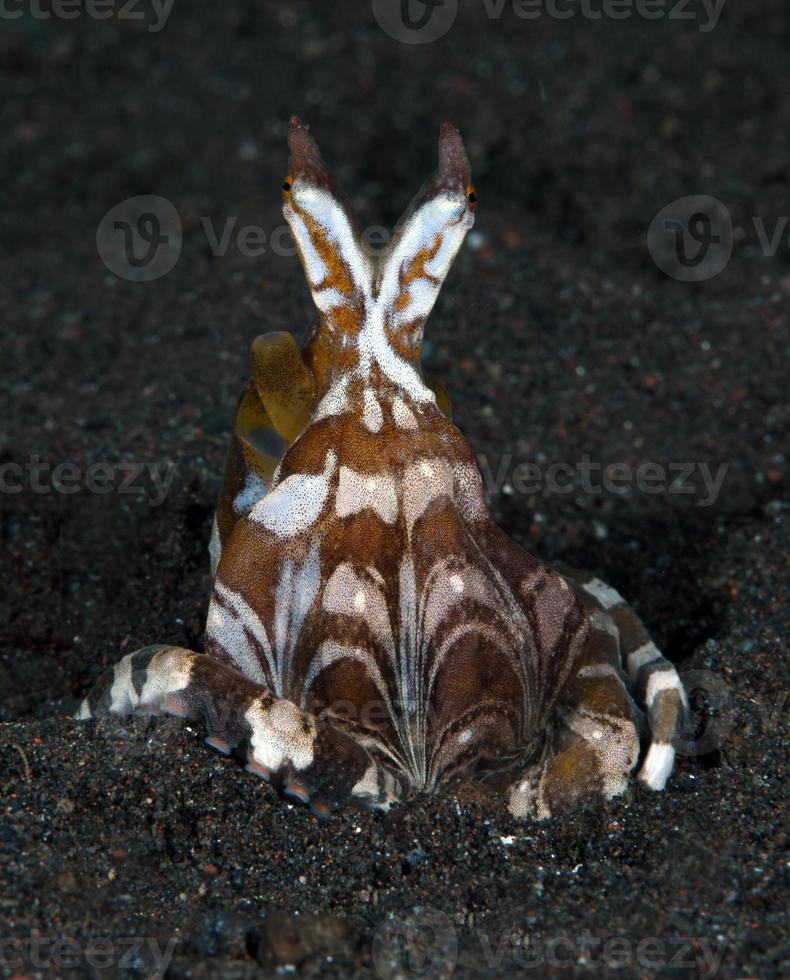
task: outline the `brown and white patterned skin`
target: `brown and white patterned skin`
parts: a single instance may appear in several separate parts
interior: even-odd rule
[[[672,739],[686,703],[680,680],[618,594],[597,580],[548,569],[508,538],[490,519],[473,453],[450,420],[442,391],[424,381],[420,365],[424,321],[473,220],[476,197],[460,135],[447,123],[441,128],[438,171],[412,201],[386,249],[375,255],[363,245],[355,218],[304,126],[294,118],[290,130],[290,171],[283,184],[283,209],[298,247],[319,318],[303,351],[288,333],[265,335],[252,346],[252,378],[241,395],[211,547],[215,584],[207,618],[205,653],[152,646],[122,659],[84,701],[80,716],[162,711],[205,719],[210,744],[225,752],[245,746],[250,770],[268,779],[279,773],[288,792],[323,814],[352,796],[383,807],[413,790],[432,791],[453,773],[512,769],[509,805],[514,815],[545,817],[594,792],[609,797],[623,791],[640,755],[640,712],[632,696],[636,692],[647,709],[646,756],[639,775],[653,789],[662,789],[673,766]]]

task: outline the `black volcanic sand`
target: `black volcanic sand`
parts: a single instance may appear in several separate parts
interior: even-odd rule
[[[295,969],[308,976],[457,976],[681,976],[778,977],[790,972],[786,909],[786,645],[788,634],[787,354],[790,275],[786,229],[773,258],[763,253],[753,218],[761,217],[769,237],[788,206],[788,11],[783,1],[727,4],[717,28],[703,32],[696,21],[485,18],[482,3],[466,3],[448,37],[423,47],[398,43],[379,30],[367,4],[200,3],[178,0],[163,31],[126,19],[0,20],[3,89],[0,463],[76,463],[68,494],[26,474],[21,493],[3,493],[0,636],[0,952],[3,976],[156,976],[156,951],[170,959],[168,977],[247,977]],[[542,825],[514,821],[490,789],[468,785],[381,815],[350,810],[325,823],[292,805],[174,722],[77,725],[67,717],[104,665],[153,640],[199,647],[208,596],[207,539],[233,410],[253,336],[272,328],[303,332],[312,308],[297,261],[275,253],[213,255],[201,219],[278,229],[287,119],[295,111],[308,121],[366,223],[390,224],[434,165],[438,123],[450,118],[464,131],[480,199],[477,226],[430,318],[428,366],[452,391],[458,424],[503,480],[491,489],[491,509],[504,528],[533,552],[595,571],[630,598],[690,682],[704,754],[683,757],[663,795],[635,787],[624,797]],[[586,455],[599,463],[728,463],[722,493],[707,507],[698,494],[520,491],[512,470],[520,462],[574,462]],[[732,213],[736,245],[726,271],[702,284],[683,284],[660,273],[646,249],[646,230],[660,207],[697,192],[717,196]],[[95,231],[106,211],[127,197],[153,193],[173,201],[184,225],[183,251],[173,272],[151,283],[116,277],[98,258]],[[152,507],[150,480],[141,494],[89,492],[79,474],[99,462],[177,467],[165,503]],[[417,923],[424,925],[409,960],[398,940]]]

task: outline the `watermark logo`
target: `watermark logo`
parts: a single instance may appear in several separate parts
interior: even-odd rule
[[[722,677],[708,670],[697,669],[684,671],[679,675],[692,706],[699,701],[696,724],[693,717],[687,717],[673,738],[672,744],[679,756],[691,758],[703,756],[721,749],[736,726],[735,705],[726,683]]]
[[[672,936],[668,939],[645,937],[638,940],[618,935],[597,936],[586,929],[572,933],[566,932],[550,935],[525,931],[514,922],[496,935],[479,928],[472,928],[468,937],[491,970],[499,972],[507,968],[519,970],[519,974],[542,975],[547,967],[553,970],[587,968],[593,973],[603,968],[608,971],[626,969],[644,975],[666,970],[692,971],[696,976],[711,977],[717,975],[728,945],[722,938]],[[383,980],[414,978],[444,980],[452,975],[459,962],[457,932],[446,913],[431,908],[417,907],[401,916],[388,919],[376,932],[373,942],[373,962],[377,976]]]
[[[151,282],[168,274],[178,263],[182,249],[182,226],[178,210],[169,199],[154,195],[142,195],[126,199],[113,207],[104,215],[97,229],[96,242],[99,255],[105,266],[119,278],[134,282]],[[242,223],[237,216],[229,216],[219,221],[203,215],[200,222],[209,251],[216,259],[233,252],[246,258],[256,258],[270,253],[281,257],[292,258],[298,251],[289,226],[284,222],[269,230],[256,223]],[[391,238],[391,231],[380,225],[369,225],[361,231],[361,240],[374,252],[383,248]]]
[[[710,33],[718,24],[727,0],[702,0],[693,6],[689,0],[479,0],[479,9],[487,20],[497,22],[506,17],[526,22],[546,17],[554,20],[565,21],[576,18],[595,22],[603,20],[620,21],[636,17],[650,21],[663,20],[696,23],[700,33]],[[409,44],[426,44],[443,37],[455,23],[458,11],[458,0],[372,0],[373,13],[379,25],[388,36],[399,42]]]
[[[174,268],[180,256],[182,244],[182,228],[178,211],[172,203],[164,197],[153,195],[142,195],[126,199],[109,210],[98,226],[96,240],[99,256],[110,271],[120,278],[134,282],[149,282],[163,277]]]
[[[458,11],[458,0],[372,0],[372,7],[375,18],[382,30],[393,39],[402,43],[417,45],[433,42],[444,36],[454,24]]]
[[[456,932],[448,916],[442,911],[426,906],[413,908],[406,916],[389,919],[375,932],[372,949],[372,957],[377,976],[383,980],[394,980],[398,978],[419,978],[423,980],[446,980],[453,972],[457,963],[458,949]]]
[[[723,271],[731,257],[733,245],[733,224],[729,210],[719,199],[706,195],[691,195],[673,201],[661,210],[652,221],[647,234],[648,249],[654,262],[667,275],[682,282],[701,282],[713,278]]]

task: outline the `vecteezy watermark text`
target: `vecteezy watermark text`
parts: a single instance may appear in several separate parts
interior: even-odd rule
[[[500,493],[530,495],[546,492],[563,496],[575,493],[624,496],[631,494],[660,495],[664,494],[694,496],[699,507],[710,507],[719,497],[730,463],[684,462],[676,461],[663,463],[644,461],[634,466],[621,462],[606,463],[596,462],[586,453],[576,462],[561,461],[544,464],[533,462],[514,462],[513,454],[507,452],[494,461],[486,453],[478,453],[477,460],[488,495]]]
[[[35,20],[74,20],[80,17],[87,17],[94,20],[134,21],[146,21],[146,30],[151,33],[157,33],[164,28],[172,10],[175,0],[0,0],[0,20],[13,21],[23,17],[29,17]]]
[[[171,962],[177,939],[162,940],[154,936],[94,937],[84,941],[65,934],[47,935],[35,930],[30,935],[22,937],[0,937],[0,968],[18,972],[29,969],[52,971],[69,971],[84,966],[97,970],[110,970],[114,971],[139,970],[141,963],[146,963],[146,975],[161,977]]]
[[[740,705],[735,704],[724,677],[712,671],[700,669],[683,671],[678,675],[691,704],[691,711],[683,719],[672,739],[672,745],[679,757],[694,758],[707,755],[721,748],[739,722],[735,711]],[[361,704],[347,699],[324,699],[316,696],[311,699],[310,709],[320,730],[333,727],[330,720],[342,718],[346,724],[353,723],[371,729],[391,724],[411,710],[405,700],[397,694],[388,700],[370,699]],[[434,704],[429,699],[422,708],[429,730],[441,730],[453,720],[452,709]],[[211,730],[220,730],[233,723],[233,703],[224,702],[212,705],[209,726]],[[784,707],[784,700],[780,700],[774,709],[766,708],[771,714],[760,716],[775,722]],[[158,722],[156,716],[149,715],[141,725],[154,728]],[[143,752],[148,751],[144,740],[140,745]],[[745,730],[741,727],[737,730],[742,737]]]
[[[697,976],[712,977],[718,973],[728,944],[723,938],[673,936],[664,940],[658,937],[596,936],[586,928],[576,933],[565,932],[550,936],[521,929],[515,924],[496,935],[479,928],[472,929],[473,946],[479,944],[475,959],[481,953],[489,969],[498,971],[509,966],[521,971],[580,968],[618,970],[629,968],[648,973],[665,969],[691,971]],[[421,905],[404,914],[389,917],[376,931],[372,947],[372,959],[377,975],[383,980],[398,977],[443,979],[452,976],[460,958],[457,931],[450,917],[443,911]]]
[[[479,0],[482,11],[489,20],[498,21],[507,15],[522,21],[533,21],[542,17],[565,21],[576,17],[593,22],[602,20],[621,21],[635,17],[650,21],[663,20],[697,23],[699,32],[708,33],[717,26],[727,0],[611,0]],[[399,42],[416,45],[429,43],[444,37],[452,27],[457,17],[459,6],[458,0],[372,0],[372,10],[377,23],[388,36]]]
[[[13,461],[0,464],[0,493],[13,495],[28,492],[40,495],[55,494],[70,495],[82,492],[100,495],[112,494],[146,496],[149,506],[159,506],[168,495],[177,467],[174,461],[154,462],[116,462],[98,461],[83,466],[73,461],[50,462],[33,452],[24,463]]]
[[[265,254],[268,250],[277,255],[289,257],[297,254],[297,250],[290,228],[285,224],[278,225],[267,234],[266,230],[259,225],[252,224],[239,227],[238,217],[230,216],[220,225],[207,216],[200,219],[213,256],[224,256],[234,244],[239,253],[247,257],[253,257]],[[389,240],[390,231],[382,226],[373,225],[363,229],[360,237],[363,242],[374,249],[382,247]]]
[[[625,20],[636,17],[646,20],[657,20],[696,21],[700,19],[700,7],[706,19],[699,24],[700,32],[707,33],[717,25],[727,0],[703,0],[696,4],[689,0],[481,0],[490,19],[499,19],[507,9],[511,10],[514,16],[523,20],[534,20],[544,15],[561,21],[579,17],[586,20],[596,21],[604,19]]]
[[[179,261],[183,243],[181,218],[174,204],[166,198],[155,195],[140,195],[120,201],[104,215],[97,229],[96,240],[98,253],[105,266],[119,278],[135,282],[151,282],[169,273]],[[200,222],[209,250],[214,257],[221,257],[231,252],[250,258],[271,254],[289,258],[298,254],[289,226],[283,222],[268,230],[259,224],[242,222],[238,216],[228,216],[221,220],[202,215]],[[374,250],[384,247],[390,237],[390,231],[379,225],[370,225],[361,232],[362,241]]]

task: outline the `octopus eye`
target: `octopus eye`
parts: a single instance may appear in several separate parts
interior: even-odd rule
[[[468,203],[473,206],[477,203],[477,195],[474,187],[470,185],[467,189],[467,195],[466,193]]]

